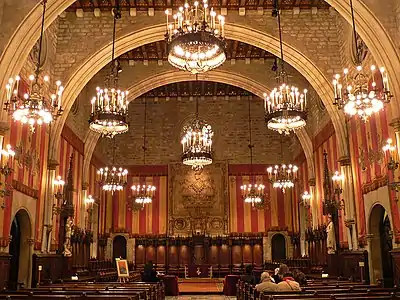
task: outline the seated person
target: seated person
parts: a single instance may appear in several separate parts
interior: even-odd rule
[[[278,285],[273,282],[272,281],[270,276],[268,272],[263,272],[261,275],[261,283],[256,285],[255,287],[257,291],[262,292],[273,292],[277,291],[278,287]]]
[[[158,282],[159,280],[158,276],[157,278],[157,273],[151,260],[145,265],[142,278],[142,281],[147,282]]]
[[[307,286],[307,280],[305,274],[297,269],[296,269],[294,270],[293,271],[293,276],[296,282],[297,282],[301,285],[299,286]]]
[[[278,289],[276,290],[279,291],[301,291],[301,289],[299,283],[294,280],[293,275],[291,272],[288,272],[283,275],[282,280],[281,282],[277,284]]]
[[[274,275],[272,277],[274,281],[276,284],[280,282],[281,281],[281,277],[279,275],[279,268],[276,268],[274,271]]]
[[[240,278],[241,281],[248,283],[252,285],[255,285],[256,283],[256,279],[254,275],[253,276],[252,267],[251,265],[247,265],[245,271],[245,275],[241,275]]]

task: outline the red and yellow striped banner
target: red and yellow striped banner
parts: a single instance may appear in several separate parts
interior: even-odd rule
[[[251,204],[244,202],[241,190],[241,185],[250,183],[252,180],[251,176],[235,176],[231,175],[229,178],[229,200],[230,222],[230,232],[237,232],[241,233],[246,232],[265,232],[273,228],[288,228],[289,232],[293,230],[293,210],[297,210],[297,205],[293,205],[293,196],[291,191],[289,189],[284,195],[280,189],[274,189],[268,181],[267,175],[256,175],[254,178],[256,183],[263,183],[265,186],[265,193],[269,203],[264,209],[259,209],[253,208]]]

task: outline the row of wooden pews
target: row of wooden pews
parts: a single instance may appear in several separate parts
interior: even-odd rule
[[[165,298],[164,286],[161,282],[157,283],[134,282],[126,283],[109,282],[105,283],[63,283],[40,287],[34,289],[30,289],[15,291],[4,291],[0,293],[0,299],[26,300],[31,299],[39,300],[62,299],[71,299],[76,300],[92,298],[93,299],[113,298],[120,300],[164,300]]]
[[[259,293],[255,288],[255,287],[241,281],[239,281],[237,285],[237,300],[276,300],[280,299],[291,300],[303,300],[307,299],[320,300],[326,300],[324,299],[334,300],[353,299],[351,300],[372,299],[382,300],[385,299],[400,299],[400,289],[396,288],[385,288],[375,285],[367,285],[359,283],[344,281],[315,281],[309,282],[307,286],[302,288],[301,292],[296,291],[286,292],[267,292]]]

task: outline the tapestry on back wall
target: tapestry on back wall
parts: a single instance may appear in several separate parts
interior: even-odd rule
[[[194,170],[180,163],[169,164],[169,210],[168,214],[169,218],[169,235],[176,235],[185,236],[194,234],[221,235],[228,233],[228,217],[229,213],[228,192],[228,171],[226,162],[214,162],[213,164],[200,170]]]

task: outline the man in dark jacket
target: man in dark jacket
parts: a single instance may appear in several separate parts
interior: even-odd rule
[[[252,271],[254,271],[253,270],[251,265],[247,265],[245,269],[245,274],[243,275],[241,275],[240,280],[244,282],[248,283],[252,285],[255,285],[257,283],[256,280],[256,279]]]

